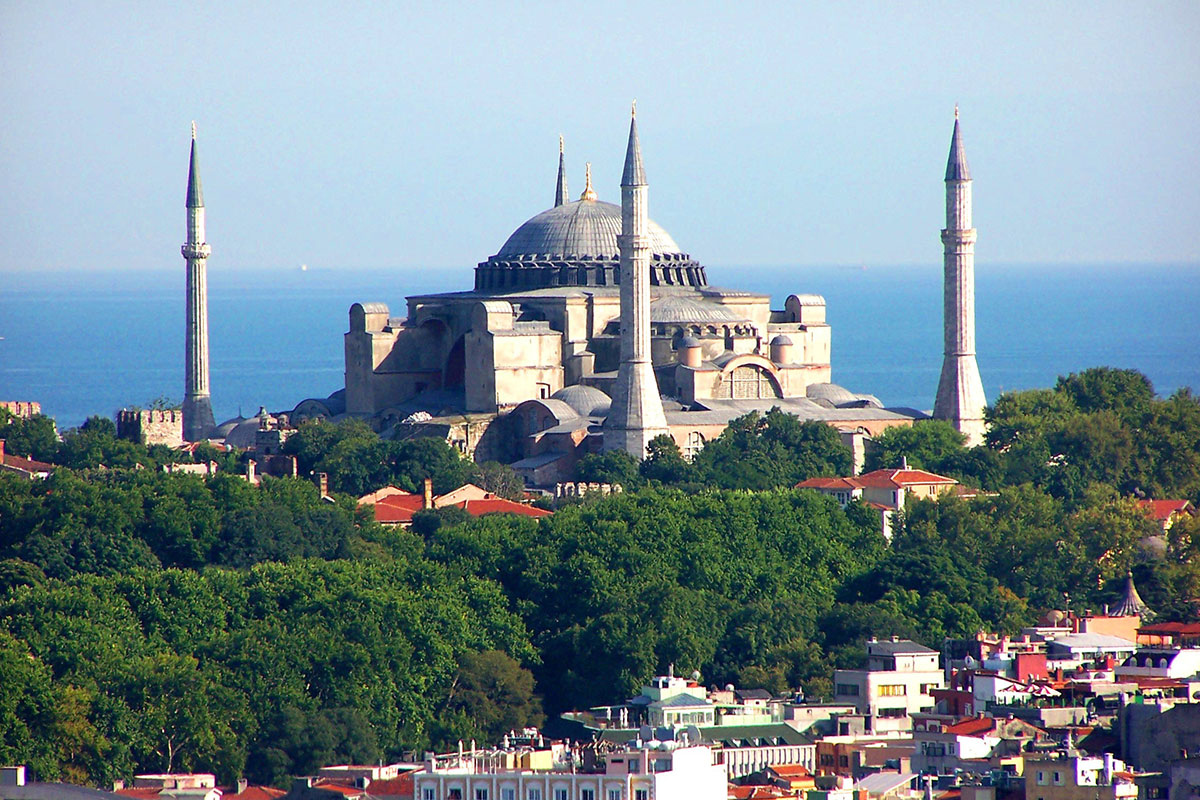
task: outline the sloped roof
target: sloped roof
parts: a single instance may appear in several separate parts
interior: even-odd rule
[[[1145,499],[1138,501],[1139,506],[1146,510],[1149,516],[1160,522],[1167,522],[1174,514],[1189,513],[1193,510],[1191,502],[1185,499],[1180,500],[1174,499]]]
[[[961,721],[945,727],[942,732],[956,735],[975,736],[980,736],[996,729],[996,719],[989,717],[978,717]]]
[[[922,470],[910,469],[882,469],[860,475],[856,479],[863,487],[878,488],[903,488],[910,485],[932,484],[947,485],[953,485],[958,483],[955,479]]]

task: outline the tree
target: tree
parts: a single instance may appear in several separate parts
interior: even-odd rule
[[[58,447],[58,438],[57,431],[53,418],[37,414],[27,419],[19,418],[4,410],[0,410],[0,437],[5,443],[5,452],[12,455],[27,457],[40,461],[53,461]]]
[[[507,654],[496,649],[482,652],[467,652],[460,657],[460,665],[445,697],[435,736],[443,747],[449,747],[455,740],[468,739],[495,743],[509,731],[542,724],[544,720],[539,699],[534,695],[534,676]]]
[[[873,438],[867,451],[864,469],[868,471],[899,467],[902,458],[907,458],[909,467],[937,472],[943,469],[965,450],[966,437],[946,420],[919,420],[910,427],[890,427]]]
[[[510,466],[491,461],[476,465],[471,476],[471,481],[483,489],[504,498],[516,501],[523,500],[525,495],[525,482]]]
[[[662,434],[649,441],[647,457],[639,466],[640,475],[647,480],[670,485],[677,485],[691,482],[694,478],[693,466],[684,459],[674,439],[668,434]]]
[[[611,450],[597,454],[589,454],[580,459],[576,472],[577,478],[581,481],[591,483],[605,483],[619,485],[628,490],[639,486],[641,482],[638,470],[638,461],[623,451]]]

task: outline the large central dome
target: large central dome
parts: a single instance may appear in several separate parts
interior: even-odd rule
[[[508,292],[570,286],[617,286],[619,282],[619,236],[622,225],[620,206],[597,200],[589,185],[584,198],[556,206],[529,219],[511,235],[497,253],[476,267],[475,290],[481,292]],[[651,260],[651,285],[706,286],[704,268],[682,251],[668,233],[653,221],[649,221]]]
[[[621,208],[617,205],[596,200],[580,200],[561,205],[538,214],[520,226],[507,240],[497,253],[496,258],[509,259],[521,256],[539,258],[578,258],[584,256],[607,259],[618,257],[619,251],[617,237],[621,230]],[[665,230],[651,220],[649,226],[651,252],[655,254],[682,254],[678,246]]]

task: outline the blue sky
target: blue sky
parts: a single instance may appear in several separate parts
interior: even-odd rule
[[[1200,262],[1200,3],[512,3],[67,3],[2,1],[0,18],[0,271],[180,269],[190,121],[198,121],[213,270],[413,267],[464,271],[496,251],[513,228],[552,203],[558,134],[565,134],[572,193],[582,191],[584,162],[591,161],[600,198],[616,202],[630,100],[636,97],[653,216],[688,251],[709,265],[940,264],[944,168],[956,101],[975,183],[978,263]]]

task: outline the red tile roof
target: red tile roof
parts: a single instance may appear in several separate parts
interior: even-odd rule
[[[886,469],[875,471],[858,476],[856,480],[864,487],[879,488],[902,488],[909,485],[931,484],[948,485],[953,485],[958,482],[954,479],[922,470],[907,469]]]
[[[459,504],[458,507],[463,508],[473,516],[479,516],[491,513],[511,513],[534,518],[539,518],[551,515],[551,511],[493,496],[478,500],[469,500]]]
[[[990,732],[995,729],[995,719],[988,717],[980,717],[964,720],[945,727],[942,731],[956,735],[977,736]]]
[[[23,471],[35,473],[42,472],[49,472],[56,469],[55,465],[26,458],[14,455],[5,452],[0,459],[0,464],[7,467],[12,467]]]
[[[1192,513],[1191,503],[1187,500],[1159,499],[1144,499],[1137,502],[1155,521],[1166,522],[1175,514]]]
[[[115,790],[114,793],[122,796],[136,798],[141,798],[145,800],[152,800],[157,798],[163,789],[155,787],[149,788],[139,787],[137,788],[131,787]]]
[[[861,487],[854,478],[836,477],[819,477],[808,479],[797,484],[795,488],[807,488],[837,490],[853,490]]]
[[[368,793],[372,798],[391,797],[397,797],[412,798],[414,791],[414,773],[408,772],[395,778],[371,781],[368,786]]]
[[[1193,635],[1200,634],[1200,623],[1164,622],[1141,626],[1137,630],[1138,634],[1183,635]]]
[[[797,484],[795,488],[810,488],[832,490],[851,490],[859,488],[881,488],[894,489],[914,485],[923,485],[932,484],[950,486],[958,484],[955,479],[920,470],[906,469],[887,469],[878,470],[855,477],[829,477],[811,478]]]
[[[248,786],[242,793],[234,793],[230,790],[223,791],[222,800],[274,800],[288,793],[284,790],[265,786]]]
[[[386,497],[374,503],[375,515],[376,520],[381,523],[395,524],[399,523],[404,524],[410,523],[414,514],[424,508],[424,497],[419,494],[398,494]]]

